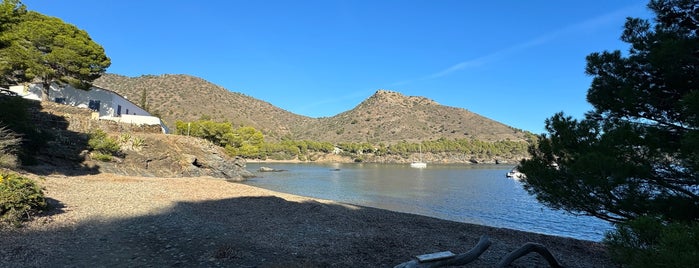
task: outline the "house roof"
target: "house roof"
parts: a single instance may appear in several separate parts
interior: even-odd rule
[[[109,92],[121,97],[130,103],[146,111],[147,110],[139,105],[138,105],[130,100],[126,97],[116,92],[106,88],[96,85],[94,85],[93,83],[92,88],[96,88],[101,90]]]

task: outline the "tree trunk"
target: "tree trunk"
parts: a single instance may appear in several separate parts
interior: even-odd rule
[[[477,245],[467,252],[462,254],[459,254],[453,257],[446,259],[429,262],[420,262],[416,260],[412,260],[398,265],[393,268],[431,268],[436,267],[455,266],[459,266],[464,265],[470,263],[474,261],[481,255],[490,247],[491,243],[487,235],[482,235]]]
[[[562,268],[563,266],[559,264],[559,263],[551,253],[546,247],[540,244],[536,243],[528,242],[518,249],[512,252],[507,255],[500,261],[496,267],[503,268],[509,265],[517,259],[522,257],[532,252],[535,252],[539,254],[549,263],[550,267],[557,268]]]

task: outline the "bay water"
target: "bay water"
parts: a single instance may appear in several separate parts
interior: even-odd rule
[[[376,164],[362,163],[340,164],[248,163],[247,170],[256,171],[262,166],[285,171],[281,172],[263,172],[255,173],[261,177],[248,180],[246,184],[285,193],[331,200],[340,202],[428,216],[449,220],[574,238],[601,242],[605,231],[611,230],[612,225],[592,217],[571,215],[560,211],[552,210],[541,204],[524,190],[521,183],[504,176],[513,166],[493,165],[441,165],[431,164],[425,169],[410,168],[408,164]]]

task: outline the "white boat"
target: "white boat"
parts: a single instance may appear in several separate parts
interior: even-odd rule
[[[416,161],[418,162],[413,162],[409,165],[413,168],[426,168],[427,166],[428,165],[424,162]]]
[[[506,174],[506,177],[511,178],[515,180],[519,180],[527,178],[525,174],[520,172],[515,168],[516,169],[513,169]]]
[[[421,145],[420,143],[419,152],[420,160],[418,161],[412,162],[410,165],[410,167],[415,168],[426,168],[428,164],[422,161]]]

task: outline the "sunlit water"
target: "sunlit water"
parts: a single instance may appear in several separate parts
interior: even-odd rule
[[[575,216],[552,210],[542,205],[525,191],[519,182],[505,177],[505,173],[510,170],[512,166],[486,165],[431,165],[426,169],[414,169],[406,165],[368,164],[266,164],[250,163],[247,170],[255,171],[262,166],[286,170],[282,172],[256,173],[262,177],[250,179],[246,184],[281,192],[397,211],[423,215],[450,220],[575,238],[600,242],[605,231],[612,227],[605,222],[591,217]]]

